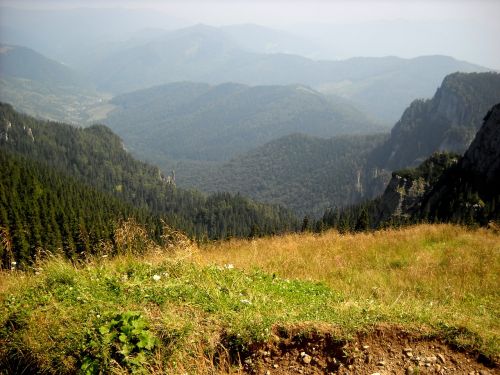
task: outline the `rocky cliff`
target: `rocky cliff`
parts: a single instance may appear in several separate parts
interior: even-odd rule
[[[373,225],[377,226],[389,221],[415,221],[422,220],[485,224],[492,220],[500,220],[500,102],[490,110],[484,119],[483,124],[463,157],[451,154],[435,154],[415,169],[409,169],[395,172],[373,214]]]
[[[489,108],[500,101],[500,73],[488,72],[490,73],[455,73],[447,76],[433,98],[429,100],[417,100],[412,103],[395,125],[387,142],[374,155],[381,167],[391,170],[418,165],[433,153],[437,151],[444,151],[462,154],[469,146],[481,123],[482,118]]]
[[[460,164],[463,169],[468,170],[481,177],[484,178],[486,185],[494,184],[500,177],[500,103],[492,108],[485,117],[483,126],[476,136],[474,140],[462,159]]]
[[[372,221],[376,226],[388,221],[405,221],[409,220],[421,210],[423,200],[425,196],[432,188],[444,171],[452,166],[457,164],[459,155],[447,153],[436,153],[415,169],[407,169],[393,172],[392,177],[383,194],[374,212]]]

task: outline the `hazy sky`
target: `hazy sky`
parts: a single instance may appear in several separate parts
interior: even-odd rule
[[[497,38],[500,33],[500,0],[363,0],[337,1],[297,0],[293,1],[277,0],[221,0],[215,1],[181,0],[24,0],[0,0],[0,5],[33,9],[84,7],[143,9],[154,10],[179,20],[186,25],[197,23],[205,23],[214,26],[243,23],[253,23],[281,29],[301,34],[306,34],[324,44],[334,38],[337,59],[355,55],[395,55],[410,57],[425,54],[448,54],[458,58],[500,69],[500,43]],[[344,44],[338,47],[339,25],[348,25],[352,28],[344,36]],[[377,39],[370,42],[370,34]]]
[[[321,1],[315,0],[208,0],[204,1],[196,0],[0,0],[0,4],[10,6],[30,8],[112,7],[155,9],[183,19],[189,22],[203,22],[211,24],[246,23],[255,23],[269,25],[288,25],[299,23],[319,22],[323,23],[338,22],[346,23],[371,21],[405,19],[406,20],[480,20],[498,24],[498,18],[500,7],[500,1],[496,0],[385,0],[325,0]]]

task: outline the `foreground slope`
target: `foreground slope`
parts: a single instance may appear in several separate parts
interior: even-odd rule
[[[57,259],[40,264],[40,275],[0,273],[0,367],[15,372],[19,371],[61,373],[88,372],[208,373],[298,373],[352,372],[369,373],[384,371],[423,373],[442,370],[447,374],[476,372],[495,373],[495,362],[498,357],[500,334],[495,312],[500,300],[496,288],[500,250],[498,233],[485,230],[471,231],[451,225],[427,226],[349,236],[331,232],[319,236],[308,234],[219,243],[197,249],[185,242],[177,243],[176,254],[157,251],[141,258],[125,256],[112,259],[98,258],[77,268]],[[462,353],[452,350],[455,345]]]

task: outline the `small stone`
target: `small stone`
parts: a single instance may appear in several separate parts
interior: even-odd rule
[[[273,366],[276,370],[279,366],[278,364],[274,364]]]
[[[266,375],[271,375],[271,373],[268,369],[266,372]]]
[[[412,352],[412,348],[408,347],[406,348],[405,349],[404,347],[403,352]]]
[[[437,362],[437,357],[433,356],[428,356],[430,357],[426,357],[425,360],[426,363],[433,363]]]
[[[406,370],[406,375],[412,375],[414,374],[414,370],[413,367],[409,366]]]
[[[310,355],[306,354],[303,356],[302,357],[302,361],[306,364],[310,364],[312,359],[312,357]]]
[[[362,348],[365,350],[369,349],[369,345],[364,345]]]
[[[412,351],[408,351],[404,353],[406,354],[405,355],[409,358],[413,357],[413,355]]]
[[[386,365],[385,361],[379,361],[378,363],[377,361],[377,366],[385,366]]]

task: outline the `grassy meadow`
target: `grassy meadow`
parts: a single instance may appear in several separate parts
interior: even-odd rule
[[[424,328],[431,334],[445,338],[454,344],[496,359],[500,351],[500,234],[490,229],[471,230],[451,225],[421,225],[403,229],[344,235],[332,231],[321,234],[292,234],[277,237],[230,241],[199,245],[183,241],[166,248],[142,244],[140,255],[132,251],[112,257],[102,254],[77,264],[57,258],[48,259],[34,266],[33,272],[7,271],[0,272],[0,366],[14,371],[23,368],[51,373],[95,373],[99,368],[106,373],[144,372],[151,373],[238,373],[237,358],[255,343],[270,340],[276,327],[329,327],[340,337],[347,338],[358,330],[368,330],[378,324],[395,324],[417,329]]]

